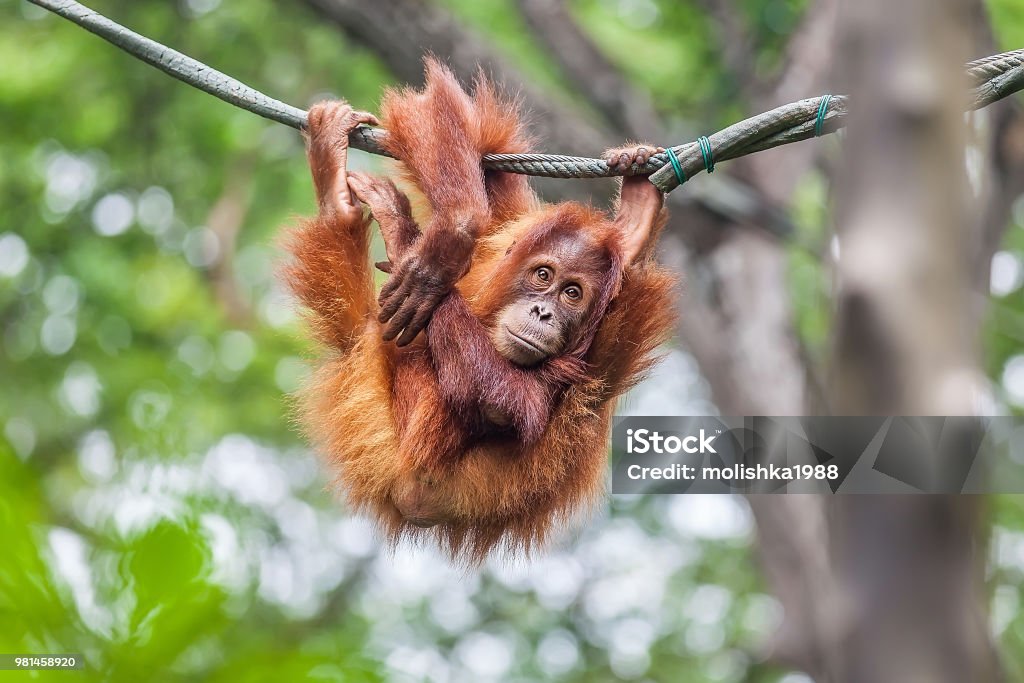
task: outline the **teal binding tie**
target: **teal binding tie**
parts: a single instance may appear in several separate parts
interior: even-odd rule
[[[698,137],[698,140],[705,167],[709,174],[714,172],[715,164],[713,155],[709,139],[705,136]]]
[[[686,178],[679,161],[673,149],[670,146],[666,151],[678,183],[680,186],[686,182]]]
[[[829,106],[833,96],[830,92],[824,95],[821,99],[817,113],[814,129],[815,137],[819,137],[824,133],[823,129]]]

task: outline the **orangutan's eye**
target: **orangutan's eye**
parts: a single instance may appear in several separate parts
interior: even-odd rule
[[[578,302],[582,297],[582,290],[578,285],[570,284],[564,288],[563,293],[566,297],[568,299],[573,302]]]
[[[540,282],[546,284],[550,282],[553,276],[551,269],[546,266],[542,266],[537,268],[535,272],[535,278]]]

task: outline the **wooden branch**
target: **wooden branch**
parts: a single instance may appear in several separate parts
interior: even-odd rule
[[[793,33],[787,45],[782,69],[771,87],[753,102],[755,109],[767,109],[777,102],[793,101],[809,93],[824,92],[831,77],[837,25],[836,17],[840,0],[815,0],[805,11],[800,23]],[[786,152],[750,155],[738,163],[740,177],[748,178],[772,201],[781,206],[788,205],[797,186],[805,181],[806,173],[828,154],[828,147],[823,145],[791,145],[784,148]]]
[[[79,25],[170,75],[236,106],[294,128],[303,128],[306,120],[306,112],[276,100],[200,62],[131,31],[73,0],[28,0]],[[785,105],[733,125],[709,137],[717,160],[727,160],[813,137],[819,98]],[[645,167],[636,166],[623,172],[611,169],[602,159],[544,154],[514,155],[485,155],[483,163],[487,169],[539,176],[567,178],[594,178],[621,175],[650,175],[651,182],[668,193],[680,184],[665,154],[654,156]],[[969,101],[970,109],[980,108],[1024,88],[1024,49],[968,63],[968,75],[977,81]],[[381,144],[387,131],[363,127],[352,132],[350,140],[352,147],[376,154],[385,154]],[[696,142],[674,147],[687,180],[704,167]],[[826,117],[824,132],[830,133],[842,128],[846,110],[845,98],[836,97]]]

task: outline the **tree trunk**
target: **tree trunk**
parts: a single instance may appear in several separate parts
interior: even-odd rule
[[[984,380],[978,367],[976,309],[971,306],[971,257],[965,165],[964,87],[960,66],[968,55],[969,4],[962,0],[863,0],[846,4],[840,43],[852,105],[845,171],[840,183],[837,321],[830,398],[839,414],[972,415]],[[842,607],[836,661],[837,679],[843,683],[890,681],[983,682],[995,680],[997,670],[982,608],[983,553],[978,551],[979,498],[953,496],[846,496],[838,500],[829,526]]]

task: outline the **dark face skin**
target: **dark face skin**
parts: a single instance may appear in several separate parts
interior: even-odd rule
[[[564,352],[569,342],[587,319],[608,266],[601,248],[579,235],[562,235],[542,245],[525,259],[512,283],[508,298],[510,303],[500,310],[492,330],[492,338],[498,352],[513,363],[527,368]]]

